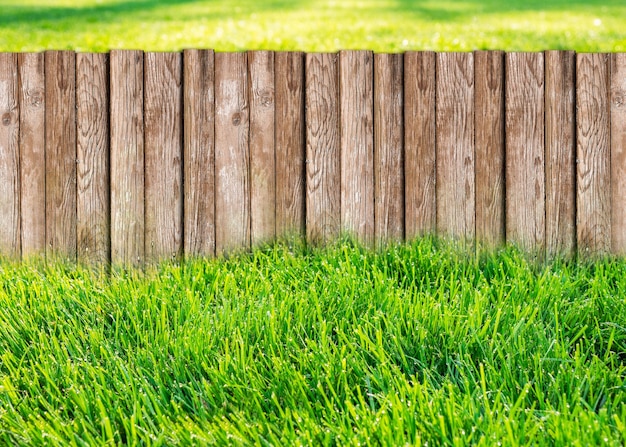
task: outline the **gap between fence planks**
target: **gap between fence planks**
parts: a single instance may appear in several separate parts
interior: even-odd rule
[[[217,54],[210,50],[187,50],[181,53],[146,53],[119,49],[108,54],[75,53],[67,51],[0,55],[0,252],[12,258],[40,255],[89,263],[141,265],[167,259],[228,254],[287,236],[305,236],[310,243],[327,243],[346,231],[372,247],[434,233],[492,247],[512,242],[538,255],[626,254],[626,57],[622,54],[577,54],[573,52],[513,53],[482,51],[471,53],[410,52],[403,54],[374,54],[370,51],[342,51],[337,54],[257,51]]]

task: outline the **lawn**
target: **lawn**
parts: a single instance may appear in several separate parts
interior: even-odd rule
[[[281,244],[223,260],[190,261],[182,265],[165,264],[144,273],[118,271],[111,275],[74,266],[0,263],[0,445],[189,445],[224,444],[245,445],[625,445],[626,433],[626,261],[602,260],[592,263],[556,261],[539,266],[512,248],[477,256],[440,241],[427,239],[374,252],[346,242],[319,250]]]
[[[151,51],[180,50],[184,48],[210,48],[220,51],[266,49],[277,50],[334,51],[341,49],[369,49],[379,52],[393,52],[409,50],[466,51],[486,49],[537,51],[549,49],[570,49],[580,51],[626,51],[626,3],[622,0],[370,0],[241,0],[0,0],[0,51],[38,51],[44,49],[72,49],[80,51],[106,51],[110,49],[130,48]]]

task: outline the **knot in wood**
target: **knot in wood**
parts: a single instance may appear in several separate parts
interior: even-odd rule
[[[237,112],[233,114],[232,119],[232,124],[235,126],[239,126],[241,123],[242,117],[240,112]]]
[[[272,95],[270,91],[265,90],[261,92],[260,99],[260,104],[264,107],[270,107],[273,103],[273,99]]]
[[[12,120],[12,116],[10,112],[7,112],[2,115],[2,123],[4,126],[8,126],[11,124]]]
[[[625,105],[626,103],[626,92],[622,90],[613,90],[612,93],[612,101],[613,105],[617,107],[621,107]]]
[[[30,91],[28,94],[31,106],[38,107],[43,103],[44,94],[43,96],[43,91],[37,90],[33,91]]]

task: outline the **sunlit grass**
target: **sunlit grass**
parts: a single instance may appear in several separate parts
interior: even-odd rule
[[[278,245],[226,260],[190,261],[182,265],[164,265],[143,274],[137,271],[106,273],[59,265],[0,263],[0,445],[91,445],[114,444],[171,445],[175,444],[300,445],[623,445],[626,441],[626,262],[609,260],[592,263],[556,262],[540,267],[512,249],[477,257],[451,245],[426,240],[374,252],[346,243],[316,250]]]
[[[567,0],[469,0],[465,1],[407,0],[290,0],[245,0],[236,2],[224,0],[49,0],[0,0],[0,50],[5,51],[36,51],[44,49],[72,49],[82,51],[106,51],[113,48],[131,48],[149,51],[179,50],[185,48],[210,48],[220,51],[265,49],[278,50],[333,51],[341,49],[369,49],[377,51],[434,50],[438,51],[488,49],[538,51],[548,49],[571,49],[579,51],[626,51],[626,3],[620,0],[597,1]]]

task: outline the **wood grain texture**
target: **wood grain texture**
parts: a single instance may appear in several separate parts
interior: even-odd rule
[[[369,51],[340,51],[339,57],[340,127],[341,167],[341,228],[367,245],[372,244],[374,240],[374,186],[373,147],[373,54]]]
[[[78,258],[80,262],[91,264],[107,264],[110,260],[110,201],[109,192],[110,188],[109,173],[109,74],[107,54],[79,53],[76,56],[76,75],[77,163],[77,238]]]
[[[327,242],[339,236],[341,223],[341,196],[340,192],[341,180],[340,168],[341,158],[340,152],[338,100],[339,96],[338,73],[338,56],[334,54],[308,53],[306,57],[305,75],[306,79],[305,89],[306,113],[306,234],[308,243],[317,244]]]
[[[374,58],[374,143],[375,237],[377,244],[381,245],[388,241],[402,241],[404,237],[404,208],[403,117],[403,56],[399,54],[376,54]]]
[[[182,58],[180,53],[151,53],[144,54],[144,102],[145,200],[145,251],[146,261],[154,263],[165,259],[178,260],[182,256],[183,240],[182,132]]]
[[[575,111],[575,53],[571,51],[545,51],[545,141],[546,211],[546,251],[549,256],[572,256],[576,249],[576,151],[575,140],[576,136]]]
[[[70,51],[45,51],[46,114],[45,121],[46,136],[45,149],[46,178],[46,257],[53,257],[69,261],[75,261],[77,252],[77,204],[76,161],[77,157],[76,136],[76,54]]]
[[[306,152],[305,139],[304,92],[304,55],[300,52],[276,52],[275,60],[276,129],[275,133],[276,179],[276,232],[278,237],[305,236],[305,163]]]
[[[542,257],[545,246],[545,180],[544,125],[544,59],[542,53],[507,53],[505,58],[506,88],[506,230],[507,242],[513,243]]]
[[[620,256],[626,255],[626,53],[615,53],[610,55],[610,112],[611,158],[610,162],[611,171],[611,253]]]
[[[184,183],[184,251],[186,257],[215,256],[215,156],[214,101],[215,97],[214,82],[214,52],[209,50],[185,50],[184,55]]]
[[[45,192],[45,80],[44,53],[20,53],[18,57],[20,118],[19,116],[20,172],[21,211],[21,247],[22,257],[41,256],[45,253],[46,241],[45,233],[46,229],[45,218],[46,209]]]
[[[113,264],[141,266],[145,260],[144,241],[144,135],[143,98],[144,94],[143,73],[143,55],[142,51],[126,50],[115,50],[110,52],[110,128],[111,224],[111,258]]]
[[[607,253],[610,249],[611,245],[610,148],[609,85],[609,60],[606,54],[577,54],[576,59],[577,155],[577,244],[580,256],[586,256]]]
[[[420,236],[434,234],[436,230],[435,159],[435,127],[436,115],[435,110],[436,84],[435,71],[436,65],[434,52],[407,52],[404,56],[404,165],[405,191],[405,234],[408,241]]]
[[[237,250],[248,249],[250,245],[250,216],[249,141],[249,108],[247,72],[247,55],[243,53],[216,53],[215,58],[215,159],[216,181],[216,252],[221,255]]]
[[[474,56],[475,85],[475,161],[476,201],[476,240],[488,248],[493,248],[504,243],[505,235],[504,149],[504,53],[500,51],[475,51]]]
[[[275,90],[274,67],[274,53],[267,51],[253,51],[248,53],[248,64],[250,111],[250,208],[251,230],[251,244],[256,245],[274,240],[276,235],[276,185],[275,152]]]
[[[18,63],[17,54],[9,53],[0,53],[0,255],[19,260],[21,253],[20,204],[20,193],[19,115]]]
[[[437,65],[436,108],[436,211],[437,231],[440,235],[465,240],[473,239],[475,235],[475,175],[474,152],[474,74],[473,55],[469,53],[438,53],[436,61]]]

